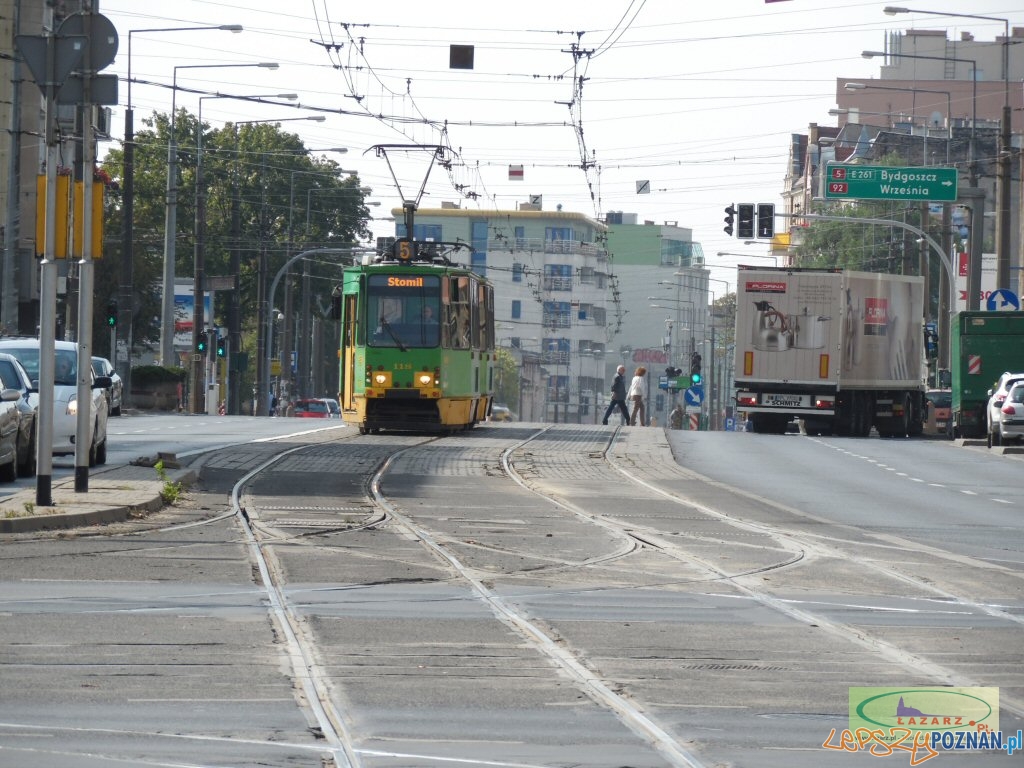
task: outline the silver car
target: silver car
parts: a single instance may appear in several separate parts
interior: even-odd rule
[[[73,455],[75,451],[78,406],[77,391],[77,372],[78,350],[77,344],[61,340],[55,341],[55,373],[53,399],[53,430],[51,451],[53,455]],[[107,432],[108,410],[104,389],[111,383],[108,377],[95,378],[91,366],[88,371],[91,388],[91,411],[89,443],[89,465],[105,464],[107,455]],[[38,387],[40,352],[39,340],[31,338],[0,338],[0,352],[6,352],[17,358],[29,375],[33,388],[30,392],[30,405],[37,409],[39,404]]]
[[[123,381],[110,361],[101,357],[91,357],[93,371],[96,377],[109,377],[111,381],[111,386],[105,389],[110,416],[120,416],[122,411],[123,389]]]
[[[19,391],[19,398],[15,401],[6,401],[3,406],[6,412],[7,402],[14,402],[17,410],[20,411],[20,424],[16,447],[17,459],[17,475],[21,477],[33,477],[36,473],[36,460],[37,456],[35,430],[37,410],[30,402],[30,394],[33,390],[29,376],[15,356],[0,351],[0,389],[5,390],[13,389]],[[10,469],[4,469],[3,474],[10,478]]]
[[[999,422],[1001,421],[1001,409],[1008,394],[1014,385],[1024,382],[1024,372],[1006,372],[1001,375],[994,388],[988,391],[989,399],[986,410],[987,430],[988,443],[989,447],[1000,444]]]
[[[995,431],[992,435],[992,445],[1001,445],[1011,440],[1020,442],[1024,437],[1024,383],[1016,383],[1009,391],[1001,405]]]

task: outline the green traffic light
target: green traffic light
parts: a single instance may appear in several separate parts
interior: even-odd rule
[[[698,385],[702,383],[702,378],[701,374],[695,373],[690,376],[692,386],[693,385]]]

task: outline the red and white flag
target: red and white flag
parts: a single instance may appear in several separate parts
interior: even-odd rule
[[[509,165],[509,180],[515,180],[522,181],[524,178],[524,170],[523,165]]]

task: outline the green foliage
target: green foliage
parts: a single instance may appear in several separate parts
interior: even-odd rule
[[[193,275],[196,209],[200,192],[205,198],[204,256],[207,276],[230,275],[231,251],[236,248],[240,265],[240,300],[244,348],[255,347],[258,266],[261,253],[267,256],[268,283],[291,254],[304,249],[347,246],[369,237],[369,213],[358,177],[341,173],[342,167],[326,156],[311,154],[297,134],[285,132],[275,123],[199,127],[197,118],[182,108],[175,117],[178,152],[176,275]],[[155,346],[160,336],[161,301],[170,115],[155,113],[136,127],[134,146],[133,286],[132,331],[136,346]],[[105,199],[104,257],[96,262],[96,286],[119,286],[122,269],[123,149],[113,147],[100,164],[114,182]],[[311,262],[312,304],[329,304],[329,295],[341,261],[336,255]],[[97,295],[97,350],[107,351],[109,334],[103,316],[107,301],[117,296]],[[219,291],[213,320],[226,326],[229,291]],[[202,185],[198,184],[199,131],[202,130]]]
[[[509,405],[514,411],[519,401],[519,392],[520,382],[519,367],[515,358],[509,350],[504,348],[497,348],[495,356],[495,402]]]
[[[158,461],[154,466],[159,479],[163,482],[163,486],[161,490],[161,497],[165,504],[172,504],[179,499],[183,491],[181,482],[174,482],[170,480],[162,461]]]

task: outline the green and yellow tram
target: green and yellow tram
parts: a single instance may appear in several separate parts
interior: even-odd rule
[[[341,328],[339,394],[343,418],[364,433],[388,430],[453,432],[471,427],[488,416],[492,400],[495,346],[493,289],[490,283],[466,267],[455,265],[437,254],[437,243],[397,242],[394,255],[378,256],[374,262],[344,269],[340,311]]]

